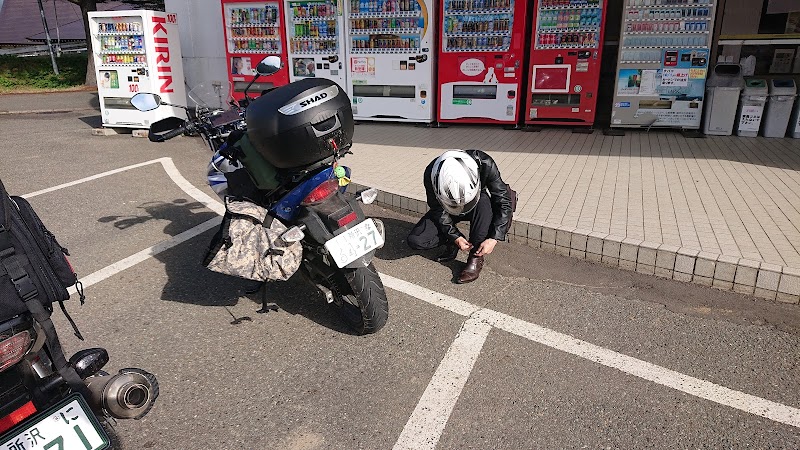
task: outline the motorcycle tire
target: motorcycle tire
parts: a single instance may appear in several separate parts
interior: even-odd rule
[[[341,272],[335,291],[337,298],[335,303],[339,308],[340,313],[349,326],[360,336],[377,332],[385,325],[388,319],[388,302],[385,289],[374,265],[371,263],[366,267],[354,269],[348,269]]]

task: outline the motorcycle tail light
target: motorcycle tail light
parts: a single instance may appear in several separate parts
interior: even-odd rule
[[[31,400],[19,408],[8,415],[0,419],[0,434],[1,434],[10,429],[35,413],[36,413],[36,409]]]
[[[32,345],[32,340],[30,332],[26,330],[13,335],[1,341],[0,342],[0,372],[17,363],[23,358]]]
[[[339,188],[339,183],[338,179],[331,179],[324,182],[311,191],[305,199],[300,203],[304,206],[321,202],[334,194]]]
[[[355,212],[351,212],[345,216],[340,219],[336,220],[339,227],[343,227],[357,219],[357,215]]]

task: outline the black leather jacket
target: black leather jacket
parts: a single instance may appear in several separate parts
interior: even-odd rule
[[[494,160],[485,152],[478,150],[463,150],[477,162],[479,169],[479,177],[483,194],[490,194],[493,213],[493,218],[487,238],[503,241],[510,226],[512,211],[512,205],[506,183],[502,179],[498,168]],[[438,201],[433,191],[431,173],[435,159],[425,168],[423,181],[425,187],[428,205],[430,209],[429,215],[437,225],[441,233],[447,236],[453,241],[463,235],[454,224],[453,216],[446,212]]]

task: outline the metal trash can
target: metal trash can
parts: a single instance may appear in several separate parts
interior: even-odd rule
[[[745,87],[742,93],[737,115],[738,119],[736,132],[737,136],[753,137],[757,136],[760,128],[765,106],[769,93],[769,89],[766,80],[762,79],[747,79],[745,82]]]
[[[705,121],[703,129],[704,134],[717,135],[731,135],[736,117],[736,110],[739,100],[740,92],[745,86],[740,65],[722,63],[715,66],[706,83],[705,116]]]
[[[793,79],[772,79],[769,83],[769,100],[767,104],[764,118],[763,135],[765,137],[781,138],[785,137],[796,94],[796,86]]]

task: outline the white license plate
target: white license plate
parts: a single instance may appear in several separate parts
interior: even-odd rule
[[[76,395],[70,397],[45,413],[35,417],[38,421],[5,435],[0,440],[0,449],[5,450],[99,450],[109,447],[109,440],[89,408],[80,396]]]
[[[372,219],[367,219],[358,225],[333,238],[325,243],[325,247],[333,258],[338,267],[343,268],[360,257],[382,246],[384,242],[383,238],[374,223]]]

